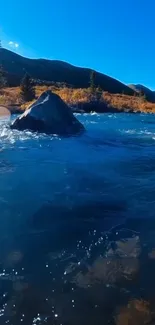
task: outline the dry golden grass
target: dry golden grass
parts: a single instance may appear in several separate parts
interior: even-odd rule
[[[11,105],[18,104],[16,105],[20,104],[19,88],[18,87],[16,88],[6,88],[2,90],[1,89],[0,96],[0,104],[3,105]]]
[[[155,103],[151,103],[146,101],[142,98],[135,96],[129,96],[121,94],[111,94],[107,92],[103,92],[101,98],[109,109],[111,108],[121,111],[119,110],[127,111],[142,112],[155,113]],[[60,88],[44,86],[36,86],[36,97],[40,96],[42,92],[47,90],[51,90],[60,96],[67,104],[72,105],[79,107],[83,104],[91,102],[91,97],[89,89],[82,89]],[[0,105],[18,105],[22,104],[20,97],[20,91],[19,86],[15,88],[6,88],[1,92],[0,97]],[[21,106],[22,111],[32,103],[27,103]]]
[[[136,112],[155,113],[155,103],[151,103],[147,101],[146,102],[143,98],[135,96],[131,96],[120,94],[112,94],[105,92],[104,95],[104,99],[108,105],[109,104],[112,108],[113,107],[119,110],[122,109],[125,111],[128,110],[132,110]]]

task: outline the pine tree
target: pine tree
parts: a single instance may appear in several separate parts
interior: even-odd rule
[[[102,99],[103,91],[101,87],[100,86],[96,86],[95,80],[96,76],[96,75],[95,71],[92,70],[90,74],[90,86],[89,91],[90,89],[91,100],[93,101],[97,101],[97,102],[101,100]]]
[[[26,73],[21,82],[20,89],[20,94],[23,101],[30,101],[34,99],[35,97],[35,91],[34,84],[29,74]]]
[[[97,101],[101,101],[102,100],[103,92],[102,88],[100,86],[98,87],[97,87],[95,92],[96,98]]]
[[[2,64],[0,64],[0,89],[4,88],[6,86],[7,82],[7,75],[4,69]],[[0,51],[2,48],[2,43],[0,39]]]
[[[148,100],[147,96],[143,90],[142,89],[139,93],[139,97],[142,102],[144,102]]]
[[[95,71],[92,70],[90,74],[90,88],[92,95],[94,93],[96,88],[95,85]]]
[[[0,65],[0,89],[1,89],[6,86],[7,82],[6,76],[6,72],[4,70],[2,65]]]

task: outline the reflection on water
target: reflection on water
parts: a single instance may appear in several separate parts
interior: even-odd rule
[[[129,115],[125,114],[113,115],[85,115],[77,117],[86,125],[87,133],[79,137],[63,139],[55,137],[9,130],[9,121],[0,120],[0,216],[1,220],[0,235],[0,324],[24,325],[33,324],[61,324],[65,325],[94,324],[138,325],[155,323],[155,218],[154,214],[155,208],[155,158],[154,145],[155,137],[153,117],[145,115]]]

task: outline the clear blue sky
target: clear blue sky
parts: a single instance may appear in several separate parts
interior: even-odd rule
[[[12,49],[16,46],[13,44],[8,45],[9,41],[17,43],[15,51],[25,56],[34,57],[40,57],[63,60],[79,66],[84,66],[92,68],[114,77],[126,83],[141,83],[155,90],[155,0],[47,0],[43,1],[39,0],[1,0],[0,11],[0,39],[2,39],[4,47]]]

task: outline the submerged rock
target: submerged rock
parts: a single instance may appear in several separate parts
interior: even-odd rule
[[[139,236],[134,236],[130,238],[126,238],[125,240],[119,240],[115,242],[115,249],[110,248],[106,255],[108,256],[106,257],[112,257],[115,255],[116,255],[122,258],[137,258],[140,256],[141,252],[140,240]]]
[[[119,325],[138,325],[151,324],[155,324],[151,322],[152,318],[153,315],[152,315],[149,302],[142,300],[135,300],[137,299],[129,301],[128,305],[121,308],[116,313],[116,318],[115,316],[116,324]]]
[[[149,252],[148,255],[149,258],[154,260],[155,258],[155,249],[151,249],[153,250]]]
[[[71,135],[79,133],[85,130],[83,126],[76,118],[73,114],[71,110],[63,100],[59,96],[55,94],[50,91],[45,91],[39,98],[36,102],[32,104],[28,110],[27,110],[20,116],[15,120],[11,126],[12,129],[23,130],[28,130],[50,134],[67,135]]]
[[[91,265],[87,265],[87,271],[82,272],[78,272],[74,278],[73,282],[79,287],[86,288],[95,284],[98,283],[113,285],[119,284],[120,286],[121,281],[130,281],[134,279],[138,272],[140,267],[139,262],[139,257],[141,252],[140,241],[138,236],[134,236],[136,237],[128,238],[125,240],[120,240],[115,242],[111,242],[111,245],[114,244],[115,248],[109,247],[108,251],[106,252],[105,256],[99,255],[94,261]]]
[[[137,259],[126,258],[124,259],[118,258],[116,257],[108,259],[103,257],[98,257],[94,262],[92,266],[89,266],[87,271],[86,273],[80,272],[76,275],[73,281],[77,286],[82,288],[86,288],[93,285],[97,283],[100,283],[112,285],[120,283],[120,281],[125,280],[132,280],[135,276],[137,273],[139,269],[139,263]]]

